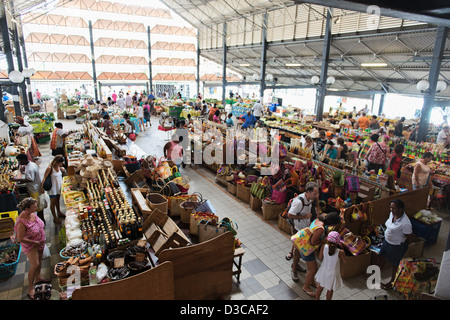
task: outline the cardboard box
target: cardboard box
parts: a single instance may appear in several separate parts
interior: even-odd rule
[[[340,266],[341,278],[344,279],[350,278],[354,276],[366,273],[369,266],[371,262],[371,251],[367,251],[357,256],[346,256],[346,263],[340,262]]]
[[[417,258],[418,258],[422,257],[424,249],[425,243],[425,239],[414,234],[412,234],[413,239],[414,238],[413,242],[408,245],[408,249],[404,255],[404,257]]]

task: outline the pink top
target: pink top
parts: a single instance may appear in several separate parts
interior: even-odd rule
[[[181,145],[171,141],[171,144],[167,151],[167,158],[171,160],[176,160],[182,157],[182,153],[183,149]]]
[[[43,222],[35,213],[31,213],[35,217],[35,221],[28,220],[26,219],[20,218],[20,216],[16,219],[16,223],[14,228],[17,235],[17,227],[18,223],[22,223],[26,229],[25,234],[25,238],[34,241],[39,241],[38,250],[43,250],[45,245],[45,232],[44,228],[45,226]],[[31,250],[34,246],[34,244],[22,242],[21,244],[23,251],[25,254]]]
[[[371,153],[370,154],[367,158],[368,161],[372,163],[379,164],[384,164],[387,160],[386,156],[389,151],[390,151],[389,147],[385,145],[381,145],[378,143],[373,143],[371,147],[372,149]]]

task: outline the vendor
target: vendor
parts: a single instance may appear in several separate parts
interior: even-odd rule
[[[242,124],[242,129],[245,129],[249,127],[254,127],[256,123],[256,119],[254,115],[253,115],[251,111],[249,111],[245,117],[244,115],[244,119],[245,121],[243,125]]]
[[[343,137],[338,137],[337,140],[338,145],[337,152],[337,157],[335,157],[339,160],[347,160],[348,148],[348,147]]]
[[[218,109],[218,106],[217,108],[216,103],[214,103],[214,104],[209,110],[208,120],[211,121],[213,121],[213,118],[215,114]]]
[[[21,117],[16,117],[16,118],[15,122],[19,124],[20,125],[16,133],[19,138],[22,138],[27,140],[26,144],[31,147],[30,148],[30,149],[33,159],[41,156],[41,154],[35,139],[34,138],[33,130],[34,130],[32,126]]]
[[[15,177],[11,177],[10,180],[14,182],[22,183],[26,184],[27,194],[28,192],[29,196],[38,201],[41,189],[41,181],[39,171],[39,167],[33,162],[29,161],[28,156],[25,154],[21,153],[16,156],[19,165],[19,169],[22,176],[19,178]],[[45,222],[43,211],[39,211],[37,214],[41,220]]]
[[[412,242],[412,225],[408,217],[404,211],[405,205],[401,200],[397,199],[390,202],[390,209],[391,211],[389,217],[385,223],[386,228],[385,233],[385,237],[383,241],[379,255],[382,257],[392,265],[392,271],[390,283],[380,285],[383,289],[387,290],[392,289],[392,283],[394,280],[400,262],[408,248],[408,243]]]
[[[369,118],[367,117],[365,112],[362,112],[362,114],[357,121],[358,127],[363,131],[369,128],[370,122]]]
[[[450,146],[450,134],[448,125],[444,125],[442,128],[442,130],[438,133],[436,141],[437,144],[444,145],[445,148],[449,148]]]
[[[352,126],[352,122],[348,119],[347,120],[347,115],[344,115],[342,120],[339,122],[339,126],[342,128],[346,127],[350,127]]]

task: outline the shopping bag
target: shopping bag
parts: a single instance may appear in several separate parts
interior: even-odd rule
[[[201,243],[214,238],[228,231],[228,230],[227,226],[221,224],[217,224],[214,220],[203,220],[202,218],[198,224],[198,238],[200,243]]]
[[[179,216],[181,215],[181,211],[180,204],[189,198],[189,195],[184,194],[180,194],[182,195],[172,196],[168,197],[168,206],[169,214],[171,217],[175,216]]]
[[[220,221],[219,225],[222,225],[226,227],[228,232],[229,231],[232,232],[235,237],[237,235],[237,231],[238,227],[237,223],[235,223],[235,221],[227,217],[225,217]]]
[[[216,213],[216,209],[213,207],[212,203],[208,200],[206,200],[196,208],[193,210],[196,212],[205,212]]]
[[[316,249],[319,246],[313,246],[310,241],[313,233],[309,227],[306,227],[297,232],[296,234],[291,237],[291,240],[297,248],[304,256],[308,256],[312,254]]]
[[[181,173],[178,170],[177,166],[173,166],[171,169],[171,180],[175,180],[173,179],[181,177]]]
[[[190,234],[193,235],[197,235],[198,237],[198,225],[201,220],[211,221],[214,220],[216,224],[218,221],[218,216],[210,212],[195,212],[195,211],[191,213],[190,218]]]
[[[348,176],[347,179],[347,191],[350,192],[359,192],[360,190],[359,178],[356,176]]]
[[[38,211],[42,211],[46,208],[48,207],[48,203],[46,199],[45,193],[41,193],[40,195],[39,193],[38,201],[37,203]]]

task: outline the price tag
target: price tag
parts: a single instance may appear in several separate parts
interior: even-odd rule
[[[115,259],[114,260],[114,268],[123,268],[125,265],[125,259],[123,258],[117,258]]]

